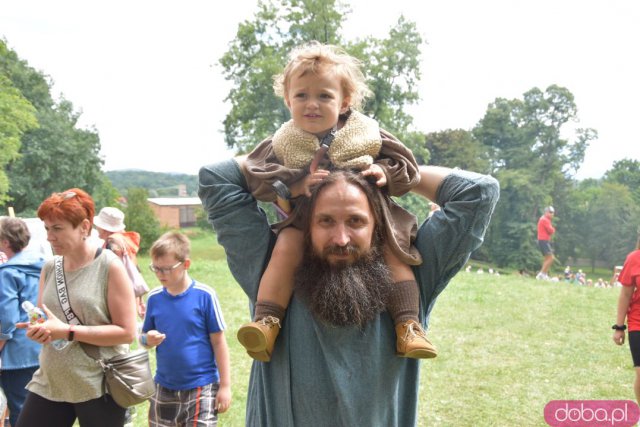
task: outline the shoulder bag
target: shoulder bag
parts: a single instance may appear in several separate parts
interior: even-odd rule
[[[148,351],[144,350],[133,351],[115,356],[109,359],[100,358],[99,346],[79,342],[85,353],[99,363],[104,373],[103,390],[109,393],[118,405],[125,408],[139,404],[149,399],[155,391],[155,386],[149,363]],[[66,287],[63,265],[63,259],[60,255],[55,257],[55,275],[59,301],[68,323],[78,325],[82,324],[71,308]]]

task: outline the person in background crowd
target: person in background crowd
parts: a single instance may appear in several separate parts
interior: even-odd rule
[[[552,220],[555,214],[555,210],[553,206],[549,206],[544,209],[544,213],[540,218],[538,222],[537,228],[538,246],[543,255],[543,260],[540,272],[536,275],[536,279],[541,280],[548,280],[549,278],[548,273],[554,259],[554,253],[551,241],[551,236],[555,233],[555,229],[552,224]]]
[[[40,355],[40,367],[26,387],[29,391],[16,427],[72,427],[77,418],[81,426],[102,427],[123,427],[126,410],[119,406],[104,389],[104,374],[99,364],[85,353],[79,342],[98,346],[101,358],[107,359],[126,352],[136,335],[136,312],[132,286],[122,263],[114,253],[99,247],[89,238],[95,211],[93,199],[84,190],[73,188],[61,193],[54,193],[38,207],[38,216],[44,223],[48,239],[55,254],[61,257],[69,305],[81,324],[70,325],[61,304],[54,271],[54,260],[47,261],[42,270],[39,287],[38,304],[46,315],[46,322],[32,324],[22,323],[16,326],[27,329],[27,337],[43,345]],[[59,350],[50,343],[58,340],[66,340],[70,343]]]
[[[27,338],[25,329],[16,329],[16,323],[28,321],[28,314],[20,307],[24,301],[29,301],[35,305],[37,301],[39,280],[44,261],[42,256],[34,252],[22,250],[29,244],[30,232],[25,222],[19,218],[5,217],[0,219],[0,250],[8,256],[8,261],[0,265],[0,321],[1,329],[0,342],[1,366],[0,384],[7,398],[7,405],[10,412],[10,424],[15,427],[27,394],[25,387],[39,366],[38,358],[41,345]]]
[[[635,371],[634,390],[636,400],[640,405],[640,292],[637,291],[640,284],[640,237],[638,238],[635,250],[628,254],[622,269],[618,277],[618,282],[622,285],[618,301],[616,323],[611,327],[614,329],[613,340],[617,345],[622,345],[625,340],[625,331],[628,327],[629,345]]]
[[[4,425],[6,415],[7,407],[7,401],[4,392],[0,386],[0,425]],[[4,264],[8,259],[4,252],[0,251],[0,264]],[[1,368],[1,357],[0,359],[0,370]]]
[[[217,426],[217,413],[225,412],[231,404],[230,358],[224,332],[225,324],[217,295],[213,289],[192,279],[187,271],[191,265],[189,239],[179,232],[168,232],[161,236],[152,246],[150,251],[152,260],[150,267],[162,285],[151,292],[148,301],[148,312],[145,318],[140,343],[147,348],[156,347],[157,362],[156,391],[150,402],[149,413],[149,427],[180,426]]]
[[[103,247],[111,250],[125,262],[124,257],[126,253],[132,263],[134,268],[138,269],[137,260],[137,256],[140,246],[140,234],[134,231],[125,231],[126,226],[124,222],[125,214],[120,210],[114,207],[105,207],[100,210],[98,215],[94,217],[94,225],[98,231],[98,236],[105,242]],[[144,318],[146,308],[143,296],[148,292],[148,288],[145,284],[146,291],[135,292],[137,313],[140,318]],[[132,274],[129,273],[132,284],[135,279]]]

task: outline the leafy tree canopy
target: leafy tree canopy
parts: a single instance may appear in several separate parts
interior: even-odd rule
[[[618,183],[627,187],[631,192],[636,203],[640,204],[640,160],[624,159],[619,161],[614,162],[612,169],[606,172],[604,179],[605,181],[610,182]]]
[[[460,129],[431,133],[426,136],[426,146],[431,154],[430,163],[436,165],[450,167],[458,167],[462,169],[485,173],[489,173],[489,160],[486,148],[475,137],[472,132]]]
[[[128,192],[127,205],[124,211],[126,224],[128,230],[136,231],[141,235],[140,253],[146,253],[150,248],[153,243],[161,235],[161,226],[152,209],[147,202],[148,194],[147,190],[142,188],[130,188]]]
[[[9,181],[9,196],[17,213],[35,210],[43,200],[53,192],[60,191],[73,187],[80,187],[93,194],[103,182],[101,167],[103,162],[99,155],[100,143],[96,129],[81,129],[77,127],[79,113],[75,112],[72,103],[62,98],[58,102],[53,101],[50,93],[51,85],[47,77],[32,68],[24,61],[19,59],[16,53],[9,49],[4,41],[0,41],[0,75],[4,76],[35,109],[35,117],[38,127],[32,126],[24,127],[19,148],[19,156],[13,156],[11,161],[4,168]]]
[[[9,201],[10,197],[8,196],[9,184],[9,180],[5,170],[6,166],[19,157],[19,152],[21,144],[21,137],[25,131],[37,127],[37,122],[35,114],[35,109],[27,99],[23,97],[19,90],[15,88],[6,75],[0,73],[0,203]]]
[[[501,200],[497,207],[489,238],[490,258],[505,264],[531,268],[539,262],[539,257],[535,256],[536,224],[544,206],[552,204],[565,216],[573,207],[564,204],[573,188],[572,178],[582,162],[589,141],[596,138],[597,134],[594,129],[578,129],[573,140],[567,140],[562,135],[563,126],[577,117],[577,108],[572,94],[568,89],[551,84],[545,91],[534,88],[525,93],[522,99],[509,100],[498,98],[488,108],[484,116],[473,130],[474,137],[486,148],[490,164],[490,170],[501,183]],[[559,220],[557,236],[561,236],[562,224]],[[522,246],[522,251],[513,245]]]

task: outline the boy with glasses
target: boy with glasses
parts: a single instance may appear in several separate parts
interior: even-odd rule
[[[163,286],[151,290],[147,302],[147,310],[139,342],[146,348],[157,347],[156,391],[150,402],[149,426],[199,425],[217,426],[217,412],[226,412],[231,402],[229,353],[224,334],[225,325],[218,299],[213,289],[190,278],[188,271],[190,264],[190,243],[187,237],[177,232],[167,232],[152,245],[150,252],[152,262],[149,266]]]

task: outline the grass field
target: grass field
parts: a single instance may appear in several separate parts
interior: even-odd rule
[[[622,347],[615,346],[611,339],[618,293],[616,288],[588,288],[562,283],[541,282],[515,275],[495,275],[468,273],[462,271],[453,281],[439,299],[432,314],[429,337],[439,348],[439,358],[422,362],[419,416],[419,426],[544,426],[543,409],[549,400],[589,399],[633,399],[633,370],[627,343]],[[235,333],[240,325],[248,320],[247,299],[229,273],[222,250],[211,233],[193,232],[192,277],[214,287],[220,299],[228,327],[227,338],[231,353],[233,390],[233,402],[230,411],[220,415],[220,426],[243,426],[247,385],[251,362],[235,339]],[[147,426],[147,405],[137,407],[136,427]],[[140,257],[140,263],[150,284],[156,285],[155,277],[145,268],[149,257]]]

